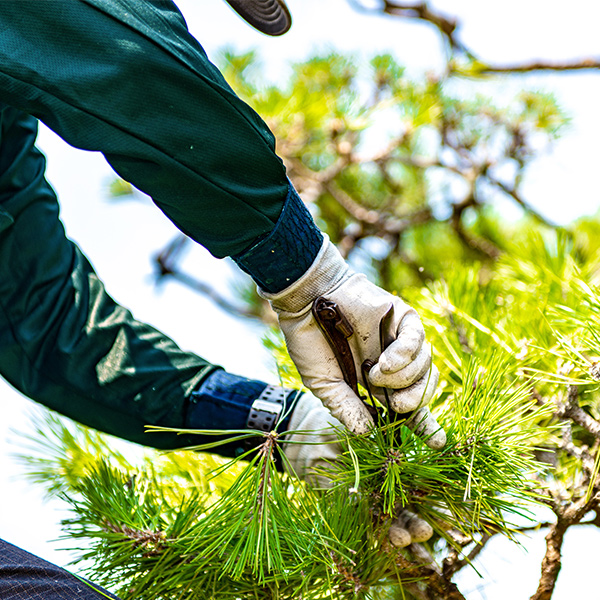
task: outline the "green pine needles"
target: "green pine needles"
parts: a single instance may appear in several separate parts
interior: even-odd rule
[[[535,496],[529,476],[537,467],[531,451],[530,437],[540,434],[535,426],[545,409],[536,406],[523,387],[505,391],[501,361],[493,358],[487,367],[475,360],[467,360],[460,385],[446,403],[449,442],[441,452],[430,449],[397,421],[378,428],[367,436],[354,436],[342,429],[338,433],[343,451],[339,460],[320,472],[332,482],[329,488],[319,491],[275,469],[277,446],[285,443],[275,434],[264,435],[260,446],[240,459],[217,466],[205,464],[205,455],[179,452],[144,459],[137,467],[110,450],[108,443],[97,453],[103,436],[91,434],[74,435],[56,418],[43,425],[46,433],[50,428],[66,455],[46,462],[46,479],[69,482],[61,491],[75,515],[64,522],[66,537],[85,540],[81,558],[90,566],[88,575],[126,598],[158,599],[229,598],[342,598],[387,596],[416,578],[387,541],[387,531],[402,507],[409,507],[433,525],[438,538],[455,545],[450,528],[471,536],[483,532],[500,532],[511,536],[510,515],[524,514],[524,508]],[[70,473],[72,467],[66,460],[71,443],[85,459],[85,472],[74,479]],[[211,487],[211,482],[230,477],[225,487]],[[204,471],[201,486],[191,479]]]
[[[360,488],[370,494],[374,506],[392,518],[399,507],[410,506],[429,521],[442,537],[450,526],[468,536],[483,531],[500,531],[510,536],[508,521],[511,515],[522,514],[522,507],[536,496],[528,475],[539,469],[532,454],[532,441],[542,434],[538,424],[548,413],[548,408],[536,406],[526,385],[507,390],[501,362],[492,358],[486,370],[477,359],[466,362],[459,393],[447,402],[448,444],[440,451],[432,450],[398,423],[385,426],[366,437],[345,435],[345,451],[339,465],[334,466],[331,474],[334,482],[352,486],[354,455],[359,466]]]

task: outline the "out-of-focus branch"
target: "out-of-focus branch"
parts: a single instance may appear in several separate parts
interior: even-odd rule
[[[385,224],[380,222],[382,217],[376,210],[368,209],[362,206],[343,190],[332,181],[323,184],[323,187],[336,201],[341,206],[356,220],[370,225],[380,225],[385,229]]]
[[[165,278],[169,277],[181,282],[188,287],[210,299],[213,303],[226,312],[237,317],[256,319],[260,318],[256,314],[232,303],[218,293],[212,286],[185,273],[179,269],[178,264],[182,253],[189,240],[186,236],[180,235],[163,250],[155,256],[155,263],[158,268],[157,276],[157,280],[160,281]]]
[[[430,6],[428,2],[398,2],[391,0],[381,0],[378,6],[368,7],[359,0],[347,0],[353,8],[362,12],[386,14],[394,17],[425,22],[435,28],[446,41],[452,53],[457,51],[470,59],[478,61],[473,75],[511,74],[520,74],[536,72],[563,72],[589,70],[600,70],[600,59],[596,57],[566,60],[558,62],[539,60],[529,62],[500,65],[491,65],[479,59],[477,53],[466,46],[460,39],[459,35],[460,23],[457,18],[441,13]],[[466,73],[459,68],[453,70],[462,75]]]
[[[464,227],[461,217],[463,212],[470,206],[474,206],[477,202],[467,199],[465,202],[455,205],[450,222],[455,232],[464,244],[488,259],[495,260],[501,255],[501,250],[489,240],[471,235]]]
[[[358,0],[348,0],[350,5],[362,12],[379,12],[393,16],[402,18],[420,20],[428,23],[435,27],[447,40],[450,46],[468,54],[467,50],[462,43],[458,39],[456,35],[458,24],[456,19],[442,14],[431,9],[427,2],[409,3],[398,2],[387,0],[383,0],[378,7],[371,8],[367,7]]]
[[[592,58],[587,59],[579,59],[555,63],[539,61],[529,63],[508,65],[487,65],[479,70],[480,73],[489,74],[509,74],[528,73],[536,71],[551,71],[555,72],[560,71],[600,70],[600,59]]]
[[[530,215],[541,224],[547,227],[557,229],[557,225],[551,222],[534,209],[529,203],[524,200],[515,188],[511,188],[499,181],[488,176],[488,179],[490,183],[496,186],[515,201],[519,205]]]

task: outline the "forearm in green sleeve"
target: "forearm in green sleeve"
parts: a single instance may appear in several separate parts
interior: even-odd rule
[[[140,322],[109,296],[87,260],[73,243],[67,239],[58,215],[59,209],[55,194],[44,178],[45,159],[34,147],[37,128],[36,119],[10,108],[1,111],[0,184],[0,375],[25,395],[82,423],[129,440],[159,447],[183,446],[191,441],[167,435],[150,435],[143,432],[148,424],[185,427],[189,396],[202,380],[217,368],[194,354],[182,351],[173,341],[150,326]]]

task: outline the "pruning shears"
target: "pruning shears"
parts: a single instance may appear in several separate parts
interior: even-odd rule
[[[389,421],[403,420],[408,418],[412,413],[397,413],[391,409],[388,388],[375,388],[382,391],[386,406],[382,407],[373,394],[374,388],[369,385],[368,374],[377,361],[369,359],[364,360],[361,365],[362,380],[372,404],[366,403],[366,397],[359,392],[356,368],[349,342],[349,338],[354,334],[354,329],[339,307],[336,303],[321,296],[314,301],[312,308],[313,315],[329,344],[337,360],[346,383],[363,402],[371,415],[380,423],[385,413]],[[396,338],[394,323],[394,307],[392,303],[380,321],[379,326],[380,349],[382,353]]]

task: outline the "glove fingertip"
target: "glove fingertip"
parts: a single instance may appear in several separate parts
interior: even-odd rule
[[[353,407],[345,409],[338,414],[335,415],[349,431],[357,435],[363,435],[369,433],[374,426],[374,422],[371,416],[366,409],[362,410],[358,410]]]
[[[398,413],[408,413],[417,409],[424,403],[421,395],[413,395],[409,392],[405,392],[403,389],[399,391],[395,391],[392,395],[391,402],[391,406],[394,411]]]
[[[414,518],[410,523],[408,528],[412,542],[423,542],[429,540],[433,535],[433,529],[430,524],[423,520],[418,518]]]
[[[411,535],[406,529],[394,523],[390,528],[388,534],[389,540],[394,547],[398,548],[402,548],[406,547],[411,544],[412,540]]]
[[[435,450],[439,450],[443,448],[446,444],[447,440],[447,436],[445,431],[441,428],[425,440],[426,445]]]

